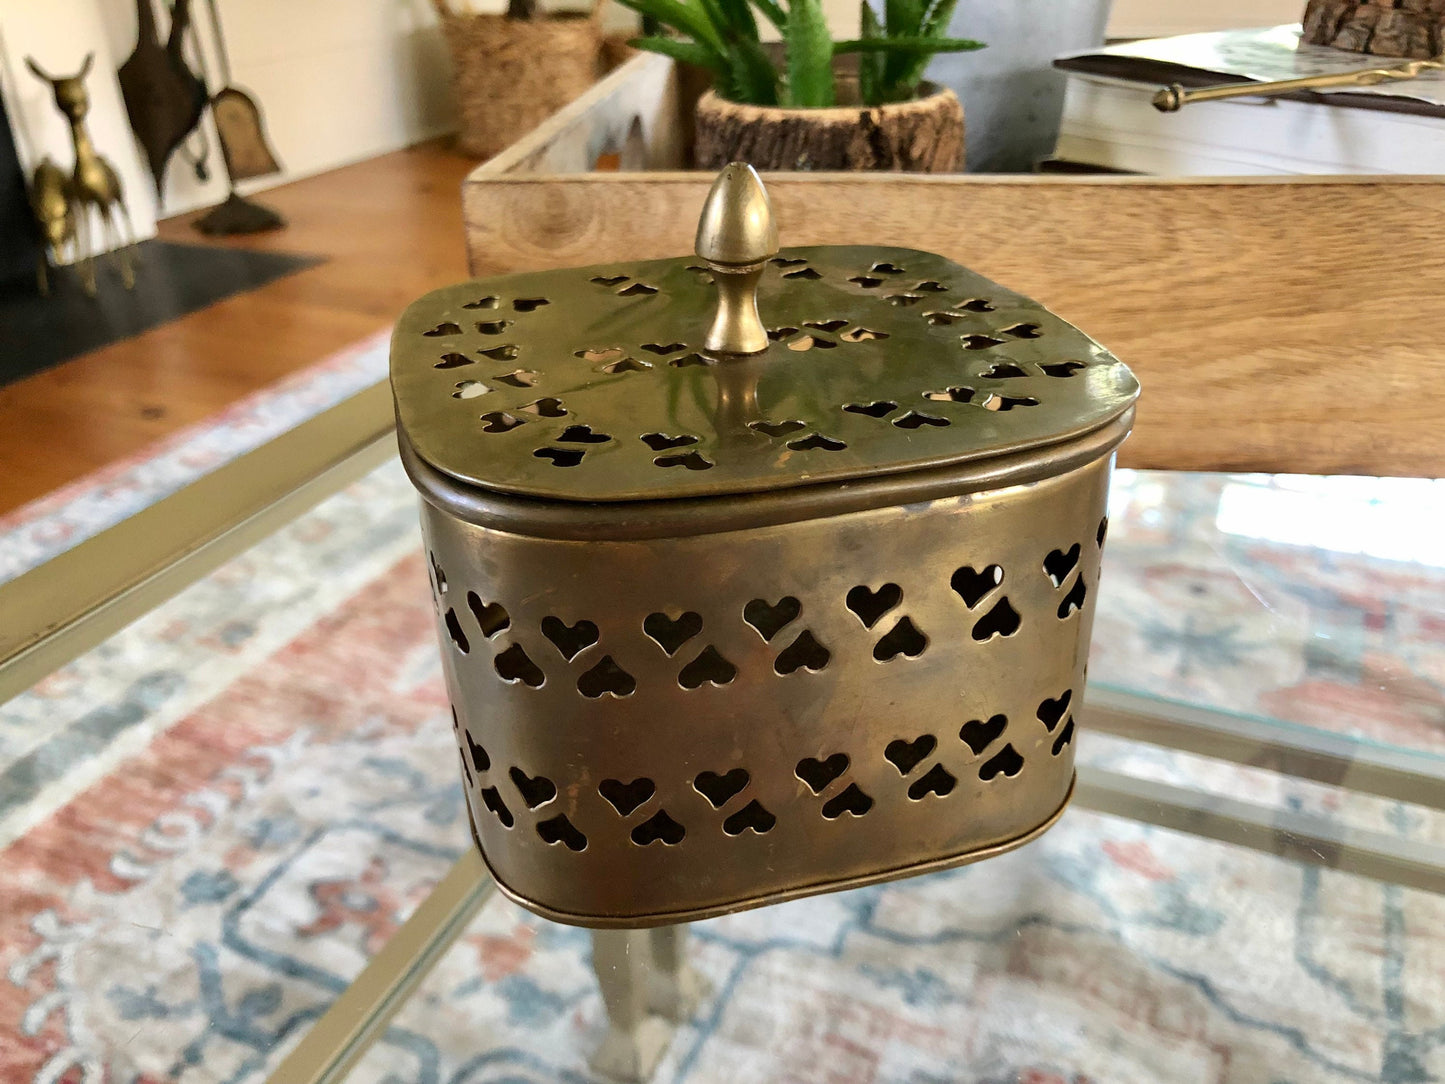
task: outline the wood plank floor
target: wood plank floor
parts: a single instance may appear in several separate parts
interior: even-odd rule
[[[210,240],[191,227],[192,215],[162,222],[159,234],[165,240],[317,254],[328,258],[322,263],[0,389],[0,515],[211,415],[239,399],[390,324],[409,302],[431,289],[466,277],[459,190],[463,178],[477,163],[437,143],[429,143],[272,189],[258,198],[287,217],[287,229],[247,238]]]

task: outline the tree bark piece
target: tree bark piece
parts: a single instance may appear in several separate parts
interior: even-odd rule
[[[727,101],[709,90],[697,105],[695,159],[699,169],[717,169],[731,161],[745,161],[762,170],[845,171],[873,170],[936,173],[958,172],[963,168],[963,109],[953,91],[925,85],[926,97],[880,106],[847,106],[813,109],[757,106]]]
[[[1437,56],[1445,47],[1445,0],[1309,0],[1303,19],[1303,41],[1371,55],[1427,59]]]

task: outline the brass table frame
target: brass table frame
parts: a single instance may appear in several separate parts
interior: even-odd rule
[[[0,703],[16,695],[396,454],[390,390],[382,381],[0,588]],[[1096,686],[1091,689],[1080,722],[1089,730],[1445,811],[1445,758],[1382,747],[1304,727],[1196,708]],[[1445,847],[1343,826],[1317,817],[1086,766],[1079,767],[1075,801],[1080,806],[1304,862],[1434,892],[1445,893]],[[496,889],[470,847],[423,903],[291,1051],[269,1078],[273,1084],[329,1084],[343,1079]]]

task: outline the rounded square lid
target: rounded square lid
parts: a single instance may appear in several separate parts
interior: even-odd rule
[[[852,246],[788,249],[764,264],[756,298],[769,343],[761,353],[744,356],[709,353],[703,346],[718,301],[714,274],[701,259],[685,258],[504,276],[441,288],[409,306],[396,327],[392,347],[392,380],[401,434],[422,460],[458,481],[502,493],[558,500],[605,502],[732,495],[958,464],[1066,441],[1101,427],[1127,410],[1139,393],[1133,374],[1099,344],[1040,305],[937,255],[911,250]]]

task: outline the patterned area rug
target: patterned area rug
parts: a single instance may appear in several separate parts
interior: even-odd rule
[[[411,489],[395,463],[373,473],[0,710],[0,1080],[49,1084],[259,1082],[403,920],[468,843]],[[980,866],[728,917],[694,926],[693,955],[712,990],[670,1048],[657,1080],[1012,1084],[1417,1082],[1445,1078],[1445,900],[1074,809],[1040,842]],[[1093,679],[1445,751],[1445,572],[1437,565],[1325,551],[1217,529],[1229,486],[1263,486],[1262,480],[1123,473],[1111,504],[1111,534],[1092,662]],[[491,902],[354,1074],[357,1082],[464,1084],[590,1080],[585,1061],[604,1025],[585,933],[541,921],[500,900]],[[1315,812],[1404,837],[1445,842],[1445,825],[1418,810],[1086,734],[1079,755],[1104,766]],[[78,490],[12,530],[29,539],[80,532],[106,519],[91,505],[105,487]],[[116,476],[180,475],[146,462]],[[288,416],[281,401],[251,407]]]

